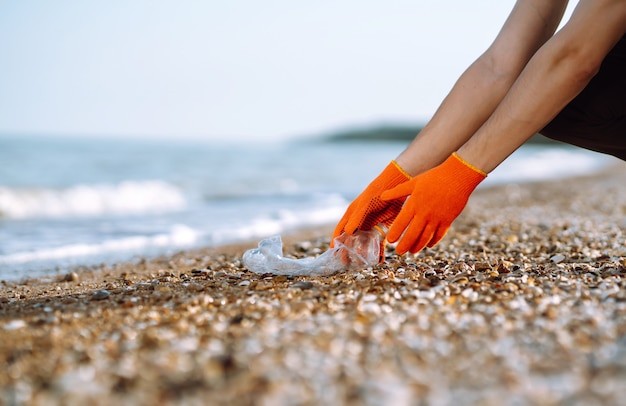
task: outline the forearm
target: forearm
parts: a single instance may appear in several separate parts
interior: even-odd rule
[[[396,160],[400,166],[410,174],[415,175],[431,168],[441,163],[469,139],[493,112],[513,83],[517,72],[511,72],[507,74],[499,74],[493,70],[487,56],[483,55],[467,69],[459,79],[432,118],[412,143],[400,154]]]
[[[397,158],[397,162],[411,174],[416,175],[439,164],[460,147],[483,125],[501,102],[532,56],[553,34],[557,27],[567,4],[567,0],[518,0],[511,14],[491,46],[459,79],[431,120],[408,148]]]
[[[528,139],[546,125],[577,95],[584,89],[600,67],[604,57],[623,34],[626,18],[623,3],[614,2],[610,1],[583,1],[566,27],[543,46],[533,57],[492,115],[470,140],[458,150],[459,156],[485,172],[490,172]],[[602,31],[590,37],[589,33],[601,22],[605,23]]]
[[[592,76],[589,72],[581,73],[576,65],[576,61],[572,59],[559,62],[553,69],[548,68],[549,64],[547,55],[538,55],[532,61],[493,114],[469,141],[459,148],[458,153],[462,158],[487,173],[492,171],[513,152],[548,123],[560,110],[584,88]]]

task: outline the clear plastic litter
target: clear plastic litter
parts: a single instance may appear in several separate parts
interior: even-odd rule
[[[299,259],[288,258],[283,256],[283,246],[281,237],[277,235],[260,241],[257,248],[246,251],[243,256],[242,261],[246,268],[252,272],[259,274],[266,274],[300,276],[327,276],[342,271],[360,269],[378,264],[380,256],[381,242],[386,236],[379,227],[369,231],[357,231],[352,235],[342,234],[334,239],[334,246],[319,256]]]

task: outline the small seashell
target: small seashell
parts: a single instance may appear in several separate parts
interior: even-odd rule
[[[203,285],[199,283],[191,282],[193,283],[190,283],[185,286],[188,291],[195,292],[200,292],[204,290],[204,285]]]
[[[78,280],[78,274],[75,272],[71,272],[64,275],[64,277],[62,279],[63,282],[74,282]]]
[[[302,252],[306,252],[311,249],[312,245],[313,244],[309,241],[305,241],[298,243],[296,246],[298,250]]]
[[[110,296],[110,292],[107,290],[104,289],[96,291],[93,295],[92,295],[90,300],[102,300],[106,299]]]
[[[154,290],[154,285],[151,284],[146,282],[138,282],[133,285],[137,290]]]
[[[27,326],[27,324],[24,320],[18,319],[17,320],[13,320],[7,323],[3,326],[3,329],[8,331],[17,330],[23,328]]]
[[[474,267],[476,271],[481,271],[490,270],[491,268],[490,264],[485,262],[478,262],[474,264]]]
[[[381,311],[381,306],[374,302],[366,302],[359,304],[359,310],[364,313],[369,313],[375,315],[379,314]]]
[[[466,284],[470,281],[469,280],[466,276],[457,276],[451,281],[454,283],[462,284]]]
[[[418,298],[425,299],[434,299],[436,295],[434,291],[431,289],[427,290],[419,290],[415,292],[415,296]]]
[[[502,264],[501,262],[497,269],[497,272],[500,274],[506,273],[510,273],[510,268],[503,262]]]
[[[550,261],[557,264],[562,262],[565,260],[565,256],[561,254],[556,254],[550,258]]]
[[[297,288],[299,288],[303,290],[310,289],[313,287],[313,283],[309,281],[300,281],[293,284],[292,287]]]
[[[378,298],[378,296],[374,294],[367,294],[363,296],[362,299],[363,302],[373,302],[377,300]]]
[[[470,300],[476,300],[477,296],[478,298],[478,293],[471,288],[466,288],[461,292],[461,296],[462,296]]]
[[[519,289],[518,286],[513,283],[508,282],[504,284],[503,288],[508,291],[510,292],[514,292],[518,290]]]

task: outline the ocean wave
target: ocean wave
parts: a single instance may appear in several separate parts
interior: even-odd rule
[[[211,244],[220,244],[232,242],[244,241],[280,234],[284,232],[301,228],[323,226],[336,223],[341,217],[345,211],[348,203],[344,198],[337,194],[333,194],[325,197],[324,201],[319,202],[316,206],[298,210],[282,209],[276,211],[271,214],[262,214],[250,219],[244,223],[234,225],[232,224],[227,227],[216,227],[211,233]]]
[[[247,180],[237,179],[232,181],[227,185],[212,185],[204,190],[202,196],[203,200],[208,202],[217,201],[230,201],[263,198],[277,198],[281,197],[302,198],[309,198],[311,193],[307,188],[307,185],[302,185],[301,181],[290,178],[281,178],[268,180],[261,177],[259,179]]]
[[[163,212],[183,209],[186,205],[186,199],[178,188],[163,181],[154,180],[150,181],[126,181],[112,185],[78,185],[62,189],[42,188],[18,188],[0,187],[0,217],[17,219],[63,217],[96,216],[115,214],[133,214]]]
[[[19,252],[6,255],[0,256],[0,264],[14,264],[27,263],[35,261],[68,259],[74,257],[84,257],[101,255],[124,251],[135,251],[139,254],[143,253],[145,249],[161,247],[183,247],[193,245],[198,239],[199,235],[195,230],[185,225],[179,224],[172,226],[169,232],[151,236],[136,236],[105,240],[99,243],[85,244],[79,243],[47,248],[25,252]]]
[[[496,170],[492,172],[481,186],[492,186],[500,184],[529,182],[562,179],[591,174],[601,170],[615,162],[616,158],[606,155],[572,147],[547,148],[535,145],[530,145],[513,153],[514,159],[506,159]]]

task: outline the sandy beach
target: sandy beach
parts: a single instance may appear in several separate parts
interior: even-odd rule
[[[397,256],[389,246],[384,265],[325,277],[290,277],[252,274],[241,265],[241,255],[257,242],[182,252],[174,256],[79,270],[48,278],[0,284],[0,405],[164,404],[319,405],[554,405],[625,404],[626,393],[626,164],[619,164],[598,175],[561,181],[503,186],[477,191],[440,245],[416,255]],[[295,257],[315,256],[328,249],[332,226],[284,236],[286,253]]]

